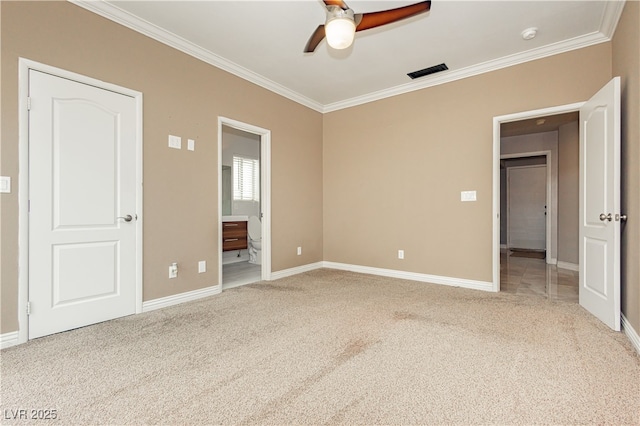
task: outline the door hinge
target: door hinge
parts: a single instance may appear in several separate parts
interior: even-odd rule
[[[26,306],[26,311],[27,315],[31,315],[31,302],[29,301]]]
[[[31,97],[27,97],[27,110],[29,110],[30,112],[31,108]]]

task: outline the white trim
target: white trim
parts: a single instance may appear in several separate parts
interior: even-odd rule
[[[626,0],[619,0],[615,1],[606,1],[605,8],[600,26],[600,32],[609,40],[613,39],[614,34],[625,5]]]
[[[557,264],[557,268],[570,270],[573,271],[579,271],[579,265],[575,263],[566,262],[562,261],[557,261],[556,266]]]
[[[493,291],[493,287],[491,282],[473,280],[458,278],[433,275],[403,271],[356,265],[323,261],[323,267],[328,268],[381,276],[416,281],[445,285],[470,289],[488,291]]]
[[[558,174],[556,170],[556,181],[552,181],[552,170],[551,166],[552,160],[552,150],[542,150],[540,151],[533,151],[505,154],[501,154],[499,159],[522,158],[540,156],[545,156],[546,174],[546,205],[549,206],[545,222],[546,230],[545,238],[546,264],[555,264],[555,259],[550,257],[552,253],[551,247],[555,246],[557,251],[558,244],[557,239],[558,206],[557,191],[552,191],[553,186],[558,187]],[[556,227],[556,233],[551,234],[552,224],[552,219],[555,219]],[[509,241],[508,209],[507,210],[507,244]],[[507,206],[509,206],[509,202],[507,198]]]
[[[10,347],[15,346],[21,343],[19,340],[19,333],[20,332],[16,331],[15,332],[11,332],[2,334],[0,336],[0,349],[4,349]]]
[[[610,39],[598,32],[586,35],[523,52],[488,61],[483,63],[456,70],[446,71],[433,77],[418,83],[412,82],[353,98],[325,105],[323,109],[325,113],[347,108],[390,97],[471,77],[531,61],[610,41]]]
[[[275,280],[303,273],[314,270],[320,269],[325,267],[323,262],[315,262],[317,263],[308,264],[287,269],[274,272],[271,275],[271,280]]]
[[[218,116],[218,144],[217,151],[218,159],[217,164],[218,186],[218,198],[217,202],[218,206],[218,222],[217,226],[220,239],[222,235],[222,129],[223,125],[260,136],[260,166],[261,204],[262,244],[261,279],[266,281],[271,279],[271,252],[272,248],[271,243],[271,131],[266,129],[221,116]],[[222,272],[222,246],[220,243],[218,253],[218,282],[221,286],[223,281]]]
[[[192,301],[206,297],[219,294],[221,293],[221,285],[216,285],[200,289],[151,300],[143,303],[142,312],[147,312],[172,306],[186,302]]]
[[[28,274],[29,268],[29,219],[28,215],[29,187],[29,140],[28,136],[29,128],[27,101],[29,89],[29,70],[35,70],[114,92],[134,98],[136,102],[136,213],[138,217],[136,223],[136,276],[135,280],[136,290],[136,313],[142,312],[143,304],[143,192],[142,184],[143,174],[143,94],[137,91],[72,72],[20,57],[19,62],[18,84],[19,88],[19,173],[18,177],[19,187],[18,195],[19,207],[19,220],[18,239],[19,243],[18,274],[18,343],[24,343],[28,341],[28,318],[26,308],[28,300],[29,284]]]
[[[599,31],[493,60],[461,69],[448,71],[418,82],[411,82],[360,96],[323,105],[318,102],[213,53],[168,31],[146,21],[106,1],[76,0],[68,0],[76,5],[140,33],[212,65],[319,112],[325,113],[347,108],[406,93],[482,74],[527,62],[610,41],[622,13],[625,1],[607,1]]]
[[[500,161],[501,157],[500,134],[500,125],[503,123],[545,116],[578,111],[584,102],[576,103],[546,108],[536,110],[526,111],[494,117],[493,122],[493,209],[492,213],[493,221],[492,269],[493,271],[492,287],[495,292],[500,291]]]
[[[551,166],[550,162],[551,156],[551,151],[542,151],[538,154],[522,153],[501,155],[501,159],[508,158],[520,158],[541,155],[545,155],[545,164],[508,167],[506,170],[507,202],[507,243],[509,246],[510,240],[510,223],[509,208],[510,204],[509,195],[509,173],[511,169],[517,169],[537,167],[545,167],[545,200],[546,206],[549,206],[545,219],[545,241],[546,263],[551,263],[549,257],[551,253],[552,241],[553,237],[551,231],[551,221],[554,216],[557,218],[557,199],[552,203],[551,185],[552,187],[551,176]],[[552,212],[551,206],[556,207]],[[557,232],[555,236],[557,240]]]
[[[621,312],[621,321],[622,329],[637,352],[640,354],[640,336],[623,314]]]
[[[124,26],[209,64],[305,106],[322,113],[323,105],[305,96],[229,60],[222,57],[158,26],[140,18],[120,8],[116,5],[105,1],[85,0],[68,0],[76,5]]]

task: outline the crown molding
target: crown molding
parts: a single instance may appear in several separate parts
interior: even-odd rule
[[[327,113],[387,98],[414,91],[447,83],[501,69],[531,61],[609,41],[610,39],[598,32],[572,39],[493,60],[460,69],[447,71],[419,82],[412,82],[342,101],[325,105],[322,112]]]
[[[616,28],[623,11],[626,0],[614,0],[612,1],[607,1],[600,26],[600,31],[608,40],[612,40]]]
[[[230,73],[282,96],[319,112],[323,111],[323,105],[282,85],[277,83],[224,58],[158,26],[140,18],[110,3],[100,0],[68,0],[69,2],[142,34],[200,60]]]
[[[451,70],[424,80],[411,82],[360,96],[324,105],[250,70],[217,55],[187,40],[123,10],[113,4],[100,0],[67,0],[72,3],[194,57],[316,111],[323,113],[331,112],[447,83],[543,58],[610,41],[622,13],[626,0],[607,1],[600,26],[600,31],[527,51],[518,53],[457,70]]]

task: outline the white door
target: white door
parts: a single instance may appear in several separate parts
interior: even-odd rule
[[[29,74],[29,225],[29,339],[136,313],[136,102],[134,98],[30,69]]]
[[[579,301],[581,305],[614,330],[620,331],[620,110],[620,80],[618,76],[607,84],[580,109],[580,160],[579,203],[580,207],[579,250]]]
[[[508,247],[513,248],[539,250],[546,250],[546,198],[547,174],[545,165],[537,165],[534,166],[507,167],[507,200],[508,210],[507,214],[508,224]]]

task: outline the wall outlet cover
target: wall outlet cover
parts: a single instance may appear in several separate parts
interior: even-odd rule
[[[174,263],[169,266],[169,278],[176,278],[178,274],[178,268],[177,263]]]
[[[476,192],[475,190],[473,191],[461,191],[461,201],[465,202],[468,201],[476,201],[477,199]]]
[[[198,264],[198,271],[199,273],[203,273],[206,272],[206,261],[199,261]]]
[[[188,143],[187,148],[189,151],[194,151],[195,149],[195,140],[191,139],[188,139]]]
[[[11,191],[11,177],[7,176],[1,176],[0,179],[0,193],[10,193]]]
[[[168,146],[171,148],[177,149],[181,149],[181,137],[177,136],[169,135],[168,138]]]

